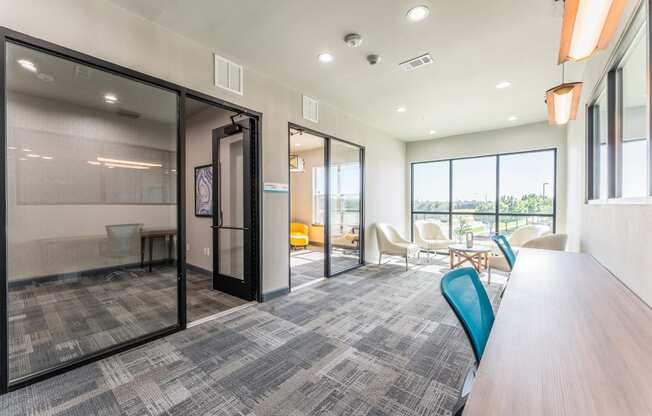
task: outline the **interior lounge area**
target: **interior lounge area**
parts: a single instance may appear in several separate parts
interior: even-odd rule
[[[0,0],[0,285],[0,416],[144,415],[540,416],[651,415],[652,407],[652,265],[652,147],[649,142],[652,123],[652,0],[511,0],[462,2],[389,0],[278,1],[87,0],[35,1]]]

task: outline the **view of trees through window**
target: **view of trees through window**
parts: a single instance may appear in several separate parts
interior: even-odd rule
[[[556,156],[555,149],[520,153],[419,163],[413,164],[412,179],[412,211],[413,221],[424,220],[440,222],[454,239],[471,231],[479,238],[488,238],[492,233],[497,232],[508,235],[521,226],[532,224],[544,224],[552,230],[554,226],[555,172]]]

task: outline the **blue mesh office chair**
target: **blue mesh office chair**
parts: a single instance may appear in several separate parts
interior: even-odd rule
[[[491,238],[497,245],[505,257],[509,265],[510,269],[513,269],[516,260],[516,256],[511,247],[506,237],[500,234],[494,234]]]
[[[499,257],[492,257],[489,259],[488,278],[489,285],[491,281],[491,275],[492,269],[496,268],[497,269],[507,273],[507,281],[505,284],[500,296],[502,297],[507,286],[507,282],[508,282],[516,261],[516,255],[512,249],[510,244],[506,237],[500,234],[496,234],[491,236],[492,241],[494,241],[504,256],[504,261]]]
[[[458,318],[469,340],[476,359],[476,365],[478,365],[483,354],[494,320],[492,305],[475,269],[471,268],[461,268],[449,272],[441,279],[441,290],[442,294]],[[461,415],[475,376],[475,368],[471,368],[465,379],[461,396],[454,409],[453,415]]]

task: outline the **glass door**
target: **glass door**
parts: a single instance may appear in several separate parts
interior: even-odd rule
[[[213,218],[213,288],[247,300],[253,300],[255,296],[252,283],[252,235],[251,231],[252,219],[252,192],[254,184],[252,180],[256,176],[251,174],[251,151],[255,139],[254,134],[255,122],[252,118],[248,120],[213,130],[213,170],[216,174],[213,183],[214,205],[216,209]]]
[[[328,155],[328,189],[329,197],[328,216],[329,222],[328,231],[329,271],[331,276],[358,266],[363,263],[362,256],[363,235],[362,224],[362,186],[363,172],[362,168],[363,152],[362,148],[336,139],[330,139]]]

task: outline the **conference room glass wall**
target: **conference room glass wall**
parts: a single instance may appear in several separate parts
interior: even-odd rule
[[[6,260],[8,335],[8,380],[13,382],[50,370],[95,353],[178,325],[178,291],[174,244],[177,227],[177,169],[178,97],[177,93],[9,41],[6,45],[5,77],[6,117]]]
[[[186,328],[185,219],[185,98],[196,99],[250,119],[257,140],[252,148],[252,202],[252,286],[256,299],[260,300],[260,207],[257,192],[260,180],[260,133],[258,127],[262,114],[180,86],[60,46],[0,27],[0,218],[0,332],[0,394],[21,387]]]

